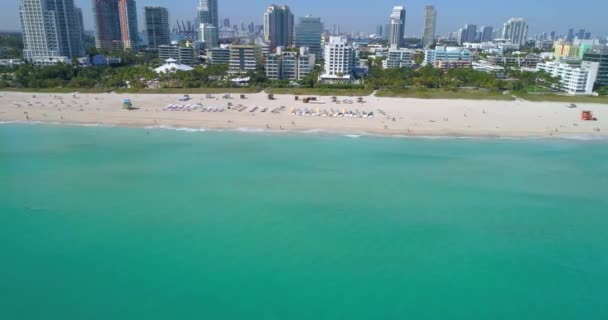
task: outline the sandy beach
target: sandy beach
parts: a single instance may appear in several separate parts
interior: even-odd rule
[[[578,108],[570,109],[565,103],[513,101],[465,100],[428,100],[418,99],[363,97],[363,102],[359,103],[356,97],[339,97],[335,103],[331,97],[316,97],[317,101],[306,104],[300,99],[296,101],[294,95],[276,95],[274,100],[269,100],[265,93],[247,94],[243,100],[238,93],[225,97],[221,93],[210,96],[203,94],[191,95],[191,101],[178,101],[184,95],[174,94],[118,94],[114,93],[92,94],[63,94],[0,92],[0,122],[40,122],[74,124],[92,124],[141,127],[161,127],[223,129],[240,129],[300,131],[318,130],[343,133],[419,136],[510,137],[553,137],[578,135],[608,137],[608,105],[592,104],[578,104]],[[581,110],[591,110],[598,121],[581,121]],[[130,99],[136,109],[128,111],[122,109],[122,99]],[[174,110],[167,108],[173,104]]]

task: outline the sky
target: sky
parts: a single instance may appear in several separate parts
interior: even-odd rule
[[[509,18],[518,17],[525,18],[529,25],[531,35],[538,33],[555,31],[566,34],[568,28],[585,29],[596,35],[608,36],[608,0],[578,0],[574,2],[567,0],[451,0],[419,1],[369,0],[284,0],[276,3],[288,5],[296,17],[311,15],[321,17],[327,28],[334,24],[339,24],[342,31],[374,33],[377,25],[387,23],[392,7],[396,5],[404,5],[407,11],[406,24],[406,35],[413,36],[421,34],[423,21],[424,5],[434,4],[438,12],[437,25],[437,35],[443,35],[455,31],[466,23],[499,27]],[[220,21],[226,17],[230,18],[232,24],[249,23],[261,24],[264,11],[273,2],[266,0],[218,0]],[[154,5],[168,7],[172,26],[177,19],[194,19],[198,0],[137,0],[140,29],[143,25],[143,6]],[[19,30],[18,0],[0,0],[0,30]],[[74,0],[75,4],[83,8],[86,30],[93,30],[92,19],[91,0]]]

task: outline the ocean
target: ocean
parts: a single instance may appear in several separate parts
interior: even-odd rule
[[[292,134],[229,132],[195,132],[154,129],[0,124],[0,319],[483,319],[608,319],[608,141],[392,138],[347,136],[318,133]]]

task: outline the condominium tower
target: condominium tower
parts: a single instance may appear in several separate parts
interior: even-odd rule
[[[435,37],[436,21],[437,16],[437,12],[434,6],[430,5],[425,7],[424,31],[423,32],[423,47],[427,47],[433,45]]]
[[[292,47],[293,41],[294,17],[288,6],[283,5],[279,6],[275,5],[271,5],[264,14],[264,40],[270,43],[271,50],[274,50],[277,46],[286,47]]]
[[[491,26],[483,26],[481,29],[481,39],[480,39],[482,43],[485,42],[491,42],[493,39],[493,27]]]
[[[403,6],[395,6],[390,16],[389,35],[389,43],[390,47],[397,48],[402,46],[404,38],[405,31],[406,11]]]
[[[128,49],[137,50],[139,37],[138,36],[138,25],[136,5],[136,0],[93,0],[93,11],[96,41],[96,48],[103,50],[113,50]]]
[[[354,69],[354,50],[352,46],[348,45],[346,38],[331,36],[329,42],[325,46],[325,67],[324,74],[321,76],[322,80],[335,81],[350,80]]]
[[[205,42],[205,47],[209,49],[216,47],[219,43],[219,29],[218,4],[218,0],[199,0],[198,15],[199,38]]]
[[[200,0],[198,10],[198,24],[204,23],[205,24],[209,24],[219,29],[218,6],[218,0]]]
[[[20,20],[23,33],[24,52],[24,58],[31,61],[37,58],[48,57],[66,57],[70,59],[83,56],[84,54],[83,38],[79,15],[75,6],[73,0],[21,0],[19,8]]]
[[[512,18],[505,23],[503,27],[503,39],[508,40],[513,44],[517,44],[521,46],[525,45],[527,41],[528,31],[528,26],[523,18]]]
[[[323,25],[320,18],[311,17],[310,15],[305,17],[299,18],[298,23],[295,27],[294,34],[294,38],[295,46],[299,48],[305,47],[309,47],[309,52],[313,54],[318,58],[322,58],[321,47],[321,37],[323,30]]]
[[[169,14],[167,9],[163,7],[151,6],[146,6],[145,10],[146,32],[149,48],[158,48],[159,45],[166,45],[170,44]]]

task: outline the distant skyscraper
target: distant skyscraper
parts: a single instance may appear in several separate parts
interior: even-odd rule
[[[315,54],[316,57],[320,59],[322,57],[321,46],[321,36],[323,29],[323,25],[320,18],[311,17],[310,15],[305,17],[301,18],[300,17],[297,25],[295,26],[294,37],[295,46],[299,48],[304,47],[308,47],[310,53]]]
[[[570,29],[569,28],[568,33],[566,37],[566,41],[570,41],[574,40],[574,29]]]
[[[160,45],[166,45],[170,44],[169,14],[167,9],[163,7],[147,6],[145,8],[146,34],[149,48],[156,48]]]
[[[434,6],[429,5],[425,7],[424,27],[423,36],[423,46],[426,47],[433,45],[435,37],[436,21],[437,16],[437,12]]]
[[[288,6],[284,5],[279,6],[275,5],[271,5],[264,14],[264,40],[270,43],[271,50],[274,50],[277,46],[286,47],[292,47],[293,41],[294,17]]]
[[[503,39],[508,40],[512,43],[522,46],[526,44],[528,35],[528,26],[523,18],[512,18],[505,23],[503,27]]]
[[[135,0],[93,0],[93,11],[96,40],[96,48],[103,50],[117,50],[130,48],[136,51],[138,43],[138,26],[136,4]]]
[[[80,27],[82,43],[85,50],[87,49],[85,43],[85,34],[83,13],[81,8],[74,6],[75,14],[77,21],[78,19],[78,24]]]
[[[214,26],[210,24],[207,24],[201,23],[199,29],[199,34],[200,40],[204,42],[205,44],[205,48],[207,49],[211,49],[215,47],[217,47],[219,36],[217,27]]]
[[[229,18],[225,18],[223,21],[223,27],[226,28],[230,28],[231,24],[230,25],[230,20]]]
[[[39,57],[62,56],[70,58],[76,58],[84,55],[83,39],[82,34],[84,31],[81,27],[80,18],[72,0],[21,0],[19,8],[20,19],[23,33],[24,51],[24,59],[31,60]]]
[[[390,36],[390,24],[386,24],[384,25],[383,34],[383,39],[388,41]]]
[[[200,0],[198,10],[198,23],[210,24],[216,27],[219,27],[218,8],[218,0]]]
[[[481,42],[491,42],[493,39],[493,27],[491,26],[483,26],[481,29]]]
[[[403,44],[405,31],[406,11],[403,6],[395,6],[390,16],[389,42],[390,47],[397,48],[401,47]]]
[[[466,29],[462,28],[458,30],[457,33],[456,39],[459,45],[461,45],[467,41],[467,33]]]
[[[579,40],[583,40],[585,37],[585,33],[586,33],[585,29],[580,29],[577,34],[578,35],[576,35]]]
[[[376,30],[376,36],[380,37],[381,39],[383,36],[383,26],[381,25],[377,25]]]
[[[139,41],[136,2],[135,0],[118,0],[118,7],[119,11],[121,36],[123,48],[128,49],[137,50]]]
[[[477,26],[472,24],[466,24],[464,28],[466,31],[466,38],[465,42],[473,43],[476,42],[477,28]]]
[[[336,36],[338,36],[340,33],[340,26],[335,24],[332,27],[331,35]]]

